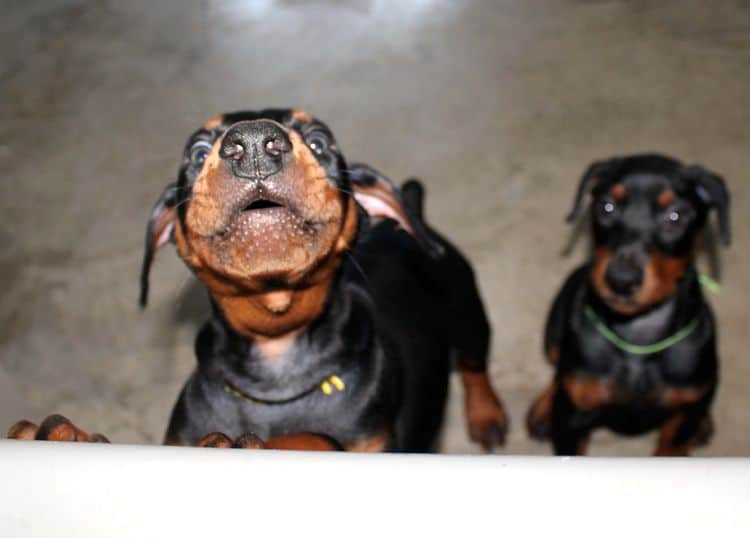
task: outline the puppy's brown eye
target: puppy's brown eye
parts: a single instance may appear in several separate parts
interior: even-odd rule
[[[190,151],[190,159],[192,164],[197,165],[202,165],[205,160],[209,154],[212,148],[212,146],[209,142],[201,140],[196,142],[191,146]]]
[[[598,202],[597,209],[597,215],[600,220],[605,221],[609,221],[616,211],[617,207],[614,201],[610,199],[605,199]]]
[[[331,145],[331,141],[328,136],[321,132],[314,132],[306,137],[306,142],[308,146],[316,155],[320,156],[326,153],[329,149]]]

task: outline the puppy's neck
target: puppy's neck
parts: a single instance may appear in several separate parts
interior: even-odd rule
[[[331,287],[332,279],[326,279],[308,287],[277,290],[241,295],[227,295],[211,294],[227,322],[235,332],[267,349],[270,355],[278,356],[291,346],[295,337],[313,321],[321,315],[327,302]]]

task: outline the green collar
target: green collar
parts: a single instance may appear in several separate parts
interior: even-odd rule
[[[697,317],[684,327],[672,335],[655,343],[646,345],[639,345],[628,342],[622,338],[613,331],[604,323],[590,306],[586,306],[584,311],[587,317],[601,335],[618,348],[629,353],[639,355],[647,355],[661,352],[667,349],[688,337],[696,328],[699,323],[699,318]]]
[[[249,403],[269,405],[286,404],[296,401],[318,390],[319,390],[326,396],[330,396],[336,391],[341,392],[345,390],[346,385],[339,375],[331,375],[319,382],[319,383],[296,395],[286,399],[274,400],[265,399],[253,396],[236,388],[229,382],[225,380],[224,389],[225,392],[237,398]]]

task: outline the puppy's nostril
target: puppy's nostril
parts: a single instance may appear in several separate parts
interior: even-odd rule
[[[264,144],[264,150],[266,154],[273,157],[277,157],[291,149],[287,141],[283,139],[279,138],[271,138],[266,140]]]
[[[237,142],[233,142],[225,145],[221,148],[221,156],[225,158],[237,160],[241,159],[245,152],[245,149],[243,145]]]

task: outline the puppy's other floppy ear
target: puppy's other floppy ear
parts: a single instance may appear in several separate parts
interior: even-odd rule
[[[149,272],[155,254],[159,247],[173,240],[173,233],[176,216],[177,187],[175,183],[169,183],[154,206],[146,228],[144,254],[140,278],[140,292],[139,303],[142,308],[146,307],[149,288]]]
[[[566,222],[572,222],[576,220],[580,213],[584,198],[588,194],[602,181],[609,178],[623,160],[619,158],[613,158],[602,161],[597,161],[591,164],[581,178],[575,198],[573,206],[566,218]]]
[[[694,165],[684,168],[684,173],[693,184],[697,194],[706,205],[717,209],[720,236],[725,246],[729,246],[731,242],[730,213],[730,195],[722,177],[700,166]]]
[[[366,165],[357,163],[349,167],[349,175],[355,200],[360,204],[371,217],[383,217],[393,219],[417,240],[431,257],[440,257],[444,251],[443,247],[432,238],[421,219],[421,208],[412,208],[405,201],[400,190],[394,185],[392,181],[374,169]],[[421,192],[410,192],[409,201],[414,201],[421,204]],[[420,186],[413,179],[407,187],[413,191]]]

